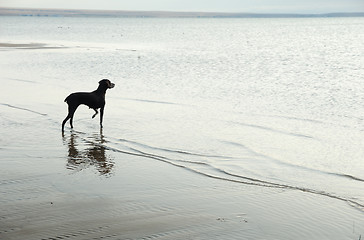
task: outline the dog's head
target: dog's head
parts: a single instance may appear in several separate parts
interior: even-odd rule
[[[111,81],[107,79],[104,79],[100,81],[99,82],[100,85],[104,85],[105,87],[110,89],[114,87],[116,85],[113,83],[111,83]]]

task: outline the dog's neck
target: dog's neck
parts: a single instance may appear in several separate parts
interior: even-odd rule
[[[99,85],[97,89],[94,91],[96,92],[104,94],[106,94],[106,90],[108,89],[103,86]]]

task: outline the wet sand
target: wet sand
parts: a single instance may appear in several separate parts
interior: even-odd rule
[[[116,148],[105,147],[104,143],[111,141],[108,137],[108,132],[113,130],[106,127],[101,133],[97,130],[90,133],[67,130],[63,137],[60,131],[58,122],[51,117],[29,109],[16,108],[1,104],[1,123],[8,126],[2,129],[0,183],[2,196],[0,202],[0,238],[9,240],[32,239],[358,239],[364,230],[364,213],[344,202],[303,192],[251,186],[209,178],[179,167],[147,157],[133,155]]]

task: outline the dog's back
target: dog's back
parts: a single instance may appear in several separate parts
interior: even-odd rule
[[[76,92],[78,93],[73,93],[71,94],[64,100],[68,105],[76,107],[82,104],[86,105],[91,108],[93,108],[93,109],[102,107],[105,103],[104,98],[93,92]]]
[[[79,102],[85,102],[85,98],[86,99],[87,99],[90,93],[84,92],[76,92],[78,93],[73,93],[66,97],[67,98],[63,101],[69,104],[75,102],[75,101]],[[82,101],[83,99],[84,101]],[[83,103],[79,103],[81,104]]]

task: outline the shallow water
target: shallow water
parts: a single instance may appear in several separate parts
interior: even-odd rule
[[[360,210],[364,210],[364,167],[363,160],[364,88],[361,82],[364,77],[364,40],[364,18],[296,19],[142,19],[1,17],[1,42],[31,45],[5,45],[0,48],[1,94],[0,100],[2,137],[0,141],[2,158],[7,162],[21,163],[24,156],[44,156],[53,151],[63,151],[66,161],[55,165],[71,173],[89,172],[88,177],[111,178],[117,174],[117,160],[110,157],[112,152],[134,155],[171,164],[207,177],[263,187],[305,192],[345,202]],[[103,133],[99,131],[98,119],[91,119],[93,112],[85,107],[79,107],[74,120],[75,129],[71,132],[68,127],[61,141],[52,135],[66,115],[66,104],[62,102],[70,92],[95,90],[101,78],[108,78],[117,86],[108,91]],[[33,124],[39,128],[35,137],[32,132],[14,131],[21,126]],[[63,150],[58,149],[60,142]]]

